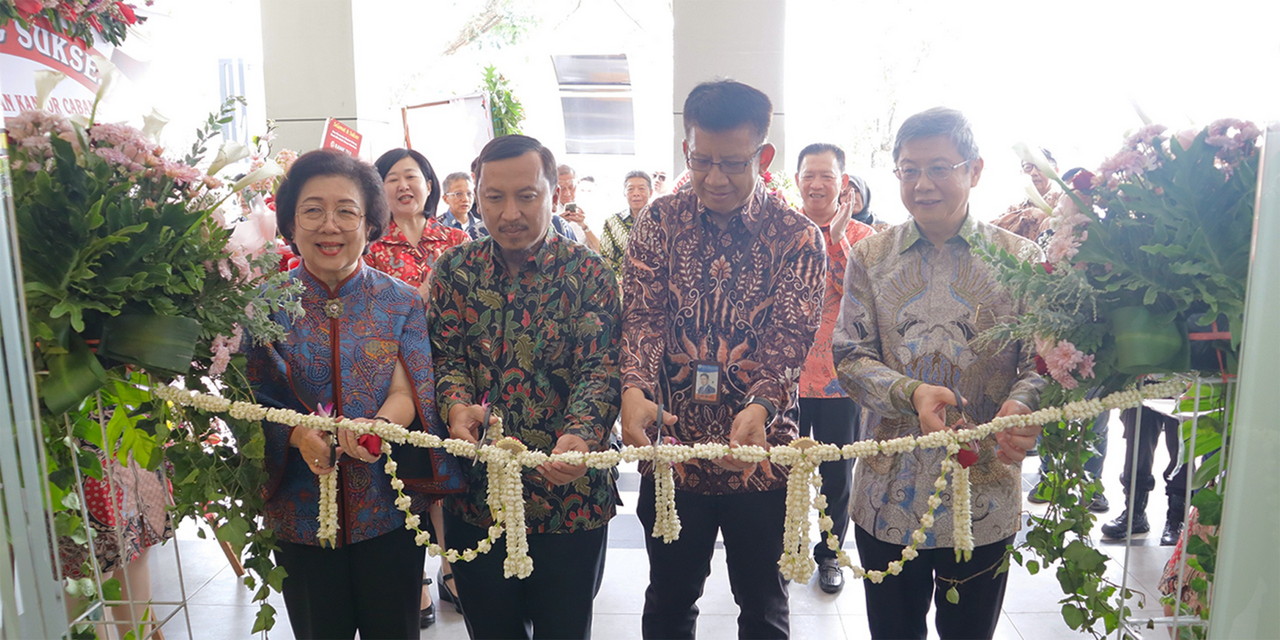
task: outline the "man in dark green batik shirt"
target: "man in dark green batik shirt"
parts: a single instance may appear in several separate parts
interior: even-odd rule
[[[507,136],[489,142],[476,160],[479,212],[491,236],[452,249],[439,258],[431,286],[430,319],[440,412],[454,438],[474,441],[481,437],[486,398],[503,421],[503,432],[535,450],[551,453],[607,449],[619,404],[619,295],[614,275],[599,256],[584,246],[548,232],[557,196],[556,167],[552,153],[531,137]],[[537,637],[578,638],[590,636],[593,600],[603,568],[608,520],[614,515],[617,495],[612,471],[551,462],[523,473],[529,552],[536,568],[524,580],[503,577],[504,544],[453,569],[471,637]],[[445,501],[448,547],[467,550],[486,537],[492,519],[487,502],[487,470],[477,462],[467,475],[468,490]]]

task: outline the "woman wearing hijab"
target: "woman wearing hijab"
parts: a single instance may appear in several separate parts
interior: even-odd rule
[[[879,231],[886,225],[883,221],[876,218],[870,208],[870,202],[871,196],[870,189],[865,180],[857,176],[849,175],[848,183],[840,198],[841,204],[852,207],[851,219],[871,226]]]

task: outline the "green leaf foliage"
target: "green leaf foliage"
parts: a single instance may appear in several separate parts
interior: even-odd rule
[[[508,81],[491,65],[484,68],[483,89],[487,97],[495,138],[507,135],[523,133],[520,126],[524,119],[524,111],[522,103],[517,99],[511,91]]]
[[[230,245],[231,229],[222,225],[220,207],[233,193],[195,168],[240,99],[232,99],[206,121],[184,163],[168,159],[140,133],[122,125],[78,125],[56,115],[25,112],[15,119],[8,142],[13,171],[12,191],[37,385],[54,528],[62,539],[85,545],[95,533],[83,520],[78,478],[106,478],[106,465],[130,465],[165,472],[173,489],[173,518],[192,518],[217,526],[218,537],[243,554],[245,567],[270,587],[255,599],[264,605],[255,624],[265,629],[274,623],[274,610],[264,604],[270,590],[279,590],[284,572],[273,564],[274,534],[260,526],[265,447],[261,423],[214,418],[154,399],[148,390],[159,384],[202,385],[202,379],[215,379],[215,391],[236,400],[252,399],[241,356],[232,356],[221,374],[214,369],[215,346],[241,335],[244,343],[283,339],[283,329],[274,319],[281,313],[299,315],[298,284],[276,270],[279,255]],[[90,581],[68,581],[68,594],[89,600],[120,597],[118,584],[106,582],[100,590]],[[72,635],[92,637],[92,624]]]

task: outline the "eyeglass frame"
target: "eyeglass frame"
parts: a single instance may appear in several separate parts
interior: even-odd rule
[[[734,166],[739,162],[743,162],[742,168],[737,170],[730,171],[726,169],[725,160],[717,162],[707,159],[698,159],[707,163],[706,169],[698,169],[693,166],[694,158],[691,154],[685,153],[686,165],[689,170],[696,173],[709,173],[713,167],[719,167],[721,172],[726,175],[740,175],[747,172],[751,165],[756,159],[765,146],[765,144],[761,144],[745,161],[730,161],[730,166]]]
[[[475,199],[475,191],[450,191],[443,194],[445,196],[453,197],[460,196],[465,194],[472,199]]]
[[[971,162],[968,158],[960,162],[945,168],[945,174],[941,175],[930,175],[931,172],[936,169],[940,171],[944,168],[940,165],[934,166],[930,166],[923,170],[916,168],[903,169],[900,167],[895,167],[892,172],[902,183],[911,184],[917,183],[922,175],[927,175],[931,182],[938,182],[950,179],[954,175],[955,170]],[[911,171],[917,172],[914,178],[908,178],[902,174]]]
[[[294,215],[295,225],[302,230],[314,232],[320,230],[332,218],[335,227],[344,232],[354,231],[360,228],[361,223],[365,220],[366,214],[357,207],[358,215],[357,222],[354,227],[348,229],[343,227],[339,221],[338,210],[324,210],[324,217],[319,220],[319,224],[313,228],[303,225],[305,218],[302,211],[296,210]]]

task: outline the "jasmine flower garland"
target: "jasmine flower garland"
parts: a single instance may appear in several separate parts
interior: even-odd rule
[[[668,544],[678,539],[681,529],[681,525],[674,503],[674,462],[654,461],[653,474],[655,489],[655,521],[653,526],[652,537],[659,538]]]
[[[943,463],[944,473],[948,466],[952,473],[953,546],[957,562],[971,560],[974,547],[972,525],[970,469],[956,461],[955,455],[958,450],[958,445],[951,445],[956,448]]]
[[[338,465],[336,461],[332,469],[329,473],[319,476],[319,527],[317,533],[317,538],[321,547],[336,548],[336,534],[339,527],[337,513],[337,495]]]
[[[467,561],[489,551],[498,538],[506,534],[507,548],[504,576],[523,578],[531,574],[534,566],[528,552],[521,470],[553,461],[602,469],[637,460],[654,461],[657,514],[654,535],[669,543],[679,537],[679,520],[674,507],[673,464],[693,459],[715,459],[729,455],[747,462],[771,461],[791,468],[788,487],[783,556],[778,560],[782,574],[793,580],[807,579],[814,567],[808,552],[808,509],[819,510],[819,525],[842,566],[850,567],[855,577],[881,582],[885,576],[901,573],[904,563],[915,558],[931,527],[950,471],[953,494],[953,527],[957,557],[969,558],[973,548],[969,472],[954,459],[960,447],[1008,429],[1060,421],[1087,419],[1109,410],[1139,406],[1144,399],[1173,397],[1185,392],[1187,382],[1176,378],[1158,384],[1114,393],[1100,399],[1082,400],[1025,414],[999,417],[983,425],[956,431],[945,430],[918,437],[908,436],[885,441],[862,441],[839,447],[802,438],[788,445],[765,449],[756,445],[732,448],[715,442],[688,445],[666,444],[589,453],[569,452],[551,455],[529,449],[513,437],[502,438],[499,419],[496,444],[480,444],[444,438],[385,422],[369,423],[304,414],[286,409],[272,409],[169,386],[153,388],[151,392],[161,399],[213,413],[225,412],[237,418],[270,421],[331,432],[341,427],[359,434],[372,433],[382,438],[387,471],[398,494],[396,506],[406,513],[406,527],[417,532],[417,544],[426,544],[433,555],[443,555],[451,561]],[[834,523],[825,514],[826,502],[820,493],[811,499],[818,465],[825,461],[897,454],[932,448],[946,448],[950,454],[944,460],[926,511],[900,558],[881,570],[866,570],[853,564],[834,536],[829,535]],[[418,529],[419,517],[408,512],[410,501],[404,494],[391,454],[390,442],[443,449],[456,456],[476,459],[489,465],[489,501],[494,520],[487,538],[468,551],[444,550]],[[336,538],[336,472],[321,477],[320,505],[322,541]]]

